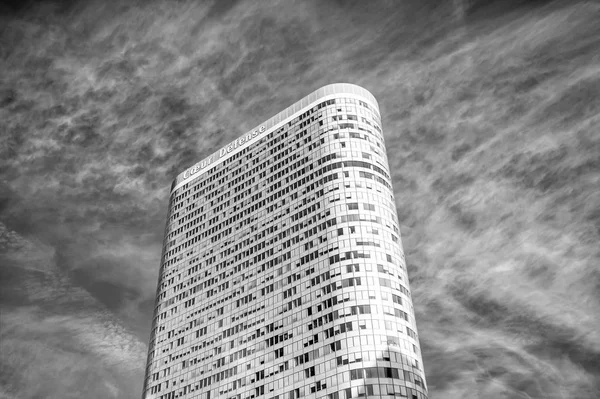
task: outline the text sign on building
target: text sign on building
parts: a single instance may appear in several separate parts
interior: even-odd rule
[[[238,138],[223,148],[218,152],[214,154],[202,161],[196,164],[184,172],[183,177],[183,181],[202,170],[211,164],[215,161],[231,153],[240,148],[266,130],[266,127],[263,125],[244,136]]]

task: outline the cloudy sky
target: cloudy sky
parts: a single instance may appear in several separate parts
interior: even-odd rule
[[[469,1],[465,0],[313,1],[36,1],[4,1],[0,7],[0,398],[140,398],[170,185],[177,173],[324,84],[351,82],[369,89],[379,101],[431,398],[594,398],[600,396],[600,3],[596,1]]]

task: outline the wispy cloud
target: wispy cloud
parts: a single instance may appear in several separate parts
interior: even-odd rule
[[[3,242],[12,244],[3,246],[3,252],[0,259],[2,282],[2,327],[0,331],[0,350],[2,354],[0,380],[5,398],[41,397],[56,398],[68,396],[112,397],[116,398],[137,396],[140,387],[132,387],[128,381],[143,378],[142,370],[145,358],[146,344],[122,326],[120,321],[87,292],[73,284],[70,278],[54,264],[55,255],[53,249],[38,241],[32,242],[21,238],[1,225]]]

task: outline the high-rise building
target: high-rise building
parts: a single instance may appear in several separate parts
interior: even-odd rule
[[[427,392],[380,117],[377,101],[366,89],[350,84],[332,84],[317,90],[178,175],[172,185],[144,388],[143,398],[254,399],[290,399],[303,398],[344,399],[360,397],[427,398]]]

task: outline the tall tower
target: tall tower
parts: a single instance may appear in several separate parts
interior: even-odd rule
[[[366,89],[350,84],[334,84],[322,87],[177,176],[172,186],[143,393],[143,398],[252,399],[344,399],[360,397],[428,398],[424,374],[377,101]]]

